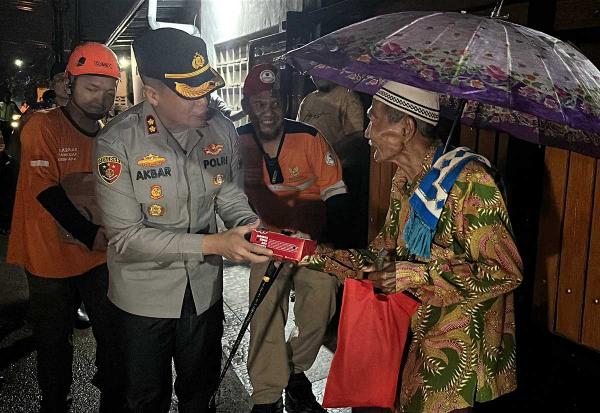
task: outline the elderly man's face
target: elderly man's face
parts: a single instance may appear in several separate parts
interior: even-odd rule
[[[401,154],[406,147],[406,142],[405,131],[402,125],[402,120],[398,122],[390,122],[384,108],[385,106],[381,101],[373,100],[372,104],[367,113],[370,121],[365,133],[365,137],[369,140],[369,144],[373,147],[373,157],[376,162],[398,162]]]

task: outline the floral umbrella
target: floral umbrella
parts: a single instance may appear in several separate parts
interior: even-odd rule
[[[600,158],[600,71],[579,51],[556,38],[529,28],[498,19],[451,12],[401,12],[376,17],[344,28],[287,53],[285,57],[293,66],[312,75],[328,79],[354,90],[375,94],[385,81],[392,80],[444,94],[442,101],[446,110],[456,110],[458,100],[466,100],[467,104],[462,116],[462,122],[478,127],[490,127],[536,143],[562,147]]]

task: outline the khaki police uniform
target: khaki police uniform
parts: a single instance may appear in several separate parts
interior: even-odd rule
[[[177,373],[175,387],[180,412],[215,412],[207,406],[209,398],[216,387],[221,363],[221,339],[223,331],[222,278],[222,256],[202,254],[203,235],[217,232],[216,213],[229,228],[252,222],[257,219],[248,204],[247,199],[236,183],[240,165],[237,149],[237,134],[232,123],[215,110],[206,127],[188,130],[178,134],[179,141],[163,126],[150,104],[144,102],[123,113],[109,124],[98,139],[97,152],[97,195],[109,241],[107,256],[110,275],[108,297],[120,310],[116,326],[122,338],[122,351],[127,377],[127,411],[167,413],[171,404],[172,360]]]
[[[185,289],[189,280],[197,315],[202,313],[222,298],[222,258],[217,255],[204,256],[202,252],[203,234],[217,233],[216,212],[229,229],[258,219],[247,203],[247,199],[236,183],[239,178],[240,163],[237,147],[237,134],[232,123],[215,110],[206,127],[187,131],[191,149],[186,151],[161,123],[150,104],[144,102],[123,113],[109,124],[98,138],[97,152],[98,196],[104,223],[109,236],[108,259],[110,274],[109,298],[116,306],[129,313],[149,317],[176,318],[180,316]]]

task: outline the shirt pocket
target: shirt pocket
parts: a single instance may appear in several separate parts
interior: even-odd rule
[[[232,178],[231,173],[231,164],[232,158],[231,153],[221,152],[220,154],[213,156],[204,156],[200,157],[199,162],[200,173],[205,189],[207,195],[215,194],[225,182],[230,182]]]

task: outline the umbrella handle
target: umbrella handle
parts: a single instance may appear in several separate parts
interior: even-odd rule
[[[459,102],[457,114],[454,120],[445,144],[444,149],[442,154],[446,154],[451,139],[458,124],[459,124],[462,117],[463,112],[466,105],[467,101],[466,99],[459,99]]]
[[[215,390],[209,402],[209,407],[214,407],[216,396],[227,371],[230,366],[239,346],[255,312],[276,279],[284,264],[281,262],[279,266],[275,266],[275,261],[270,261],[262,280],[254,297],[249,307],[249,309],[227,359],[221,373]]]

